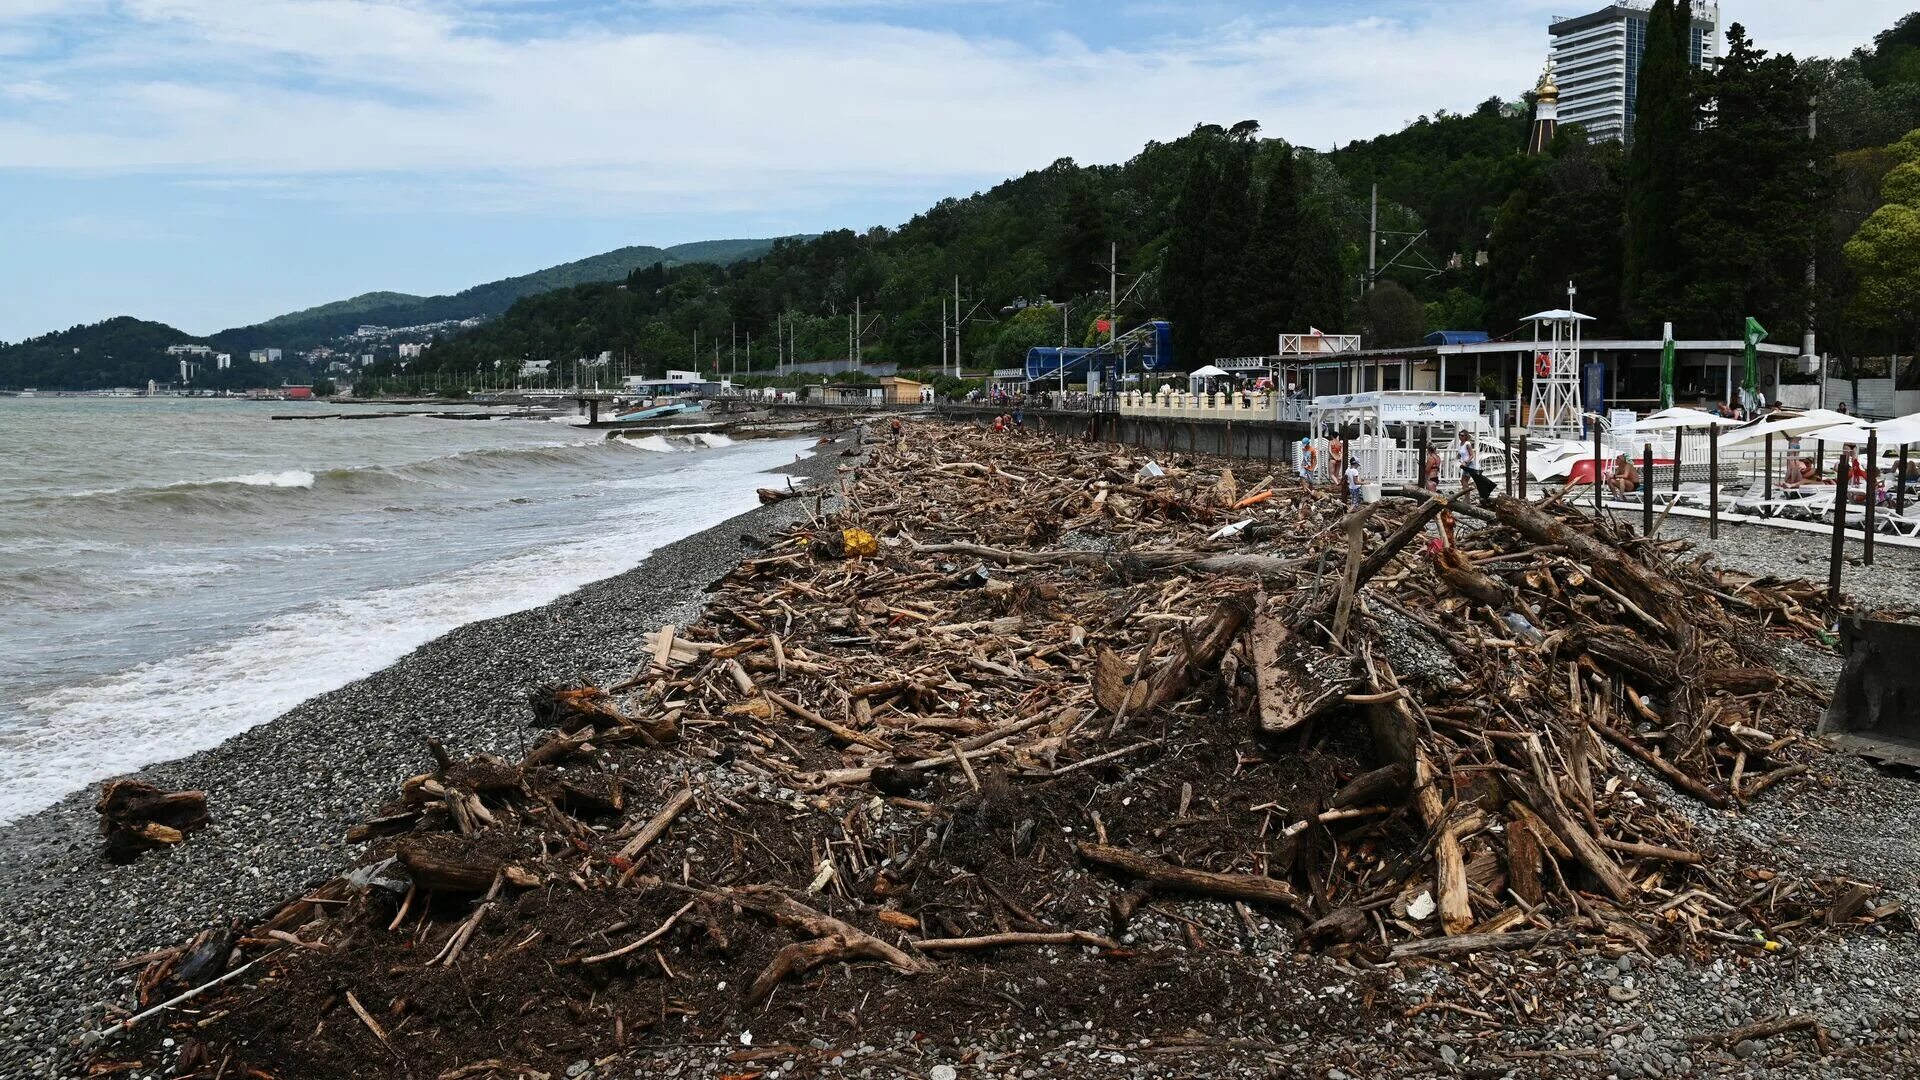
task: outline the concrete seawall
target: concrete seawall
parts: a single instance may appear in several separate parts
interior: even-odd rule
[[[1086,437],[1090,431],[1098,441],[1118,442],[1151,450],[1210,454],[1278,463],[1292,463],[1299,441],[1308,431],[1302,422],[1259,420],[1207,420],[1129,415],[1103,411],[1095,412],[1028,408],[1022,413],[1025,426],[1069,437]],[[944,405],[937,408],[938,415],[952,420],[984,422],[1009,409],[966,405]]]

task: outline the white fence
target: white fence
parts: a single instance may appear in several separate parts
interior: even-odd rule
[[[1825,379],[1826,408],[1837,408],[1842,402],[1856,415],[1872,418],[1887,418],[1920,412],[1920,390],[1898,390],[1893,378],[1867,378],[1856,381],[1829,377]]]
[[[1192,393],[1163,388],[1151,394],[1135,390],[1120,394],[1118,408],[1120,414],[1150,417],[1216,420],[1253,420],[1270,421],[1278,419],[1274,394],[1260,392],[1238,392]]]

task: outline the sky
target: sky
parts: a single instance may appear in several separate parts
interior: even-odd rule
[[[623,246],[896,225],[945,195],[965,195],[1067,156],[1086,164],[1125,161],[1147,141],[1177,138],[1197,124],[1259,120],[1264,134],[1319,148],[1388,132],[1437,109],[1465,111],[1492,95],[1512,99],[1533,85],[1546,53],[1548,19],[1601,6],[1564,0],[1192,0],[211,0],[0,0],[0,342],[128,313],[202,334],[372,290],[438,294]],[[1917,0],[1722,0],[1723,23],[1743,22],[1761,47],[1802,56],[1845,54],[1913,8]]]

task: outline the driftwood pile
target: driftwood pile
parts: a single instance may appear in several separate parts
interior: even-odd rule
[[[266,978],[238,979],[198,1002],[194,1016],[148,1025],[149,1054],[163,1032],[180,1040],[179,1075],[511,1077],[615,1060],[649,1046],[726,1043],[738,1076],[830,1046],[938,1040],[983,1026],[1085,1016],[1116,1037],[1179,1039],[1231,998],[1250,1030],[1294,1016],[1267,968],[1274,954],[1347,972],[1501,950],[1553,965],[1566,955],[1788,949],[1815,929],[1890,918],[1870,884],[1795,878],[1757,851],[1716,847],[1694,822],[1809,779],[1807,731],[1823,695],[1780,661],[1782,643],[1818,634],[1825,616],[1816,586],[1734,576],[1570,510],[1497,498],[1485,506],[1409,493],[1351,514],[1333,493],[1185,459],[1145,471],[1138,451],[917,423],[888,434],[805,522],[764,541],[716,590],[700,624],[659,629],[630,678],[611,687],[542,688],[530,704],[544,733],[522,760],[456,757],[433,743],[433,765],[350,837],[373,844],[361,869],[321,885],[238,934],[234,961],[265,959]]]

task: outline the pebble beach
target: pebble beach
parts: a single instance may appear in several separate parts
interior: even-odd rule
[[[795,499],[753,510],[664,547],[629,572],[588,585],[541,607],[460,627],[366,678],[311,700],[210,750],[131,774],[163,788],[206,790],[214,824],[181,846],[116,868],[100,857],[92,788],[0,829],[0,970],[8,973],[0,1000],[0,1077],[79,1076],[75,1049],[83,1034],[127,1001],[133,973],[114,970],[126,958],[174,943],[236,912],[258,912],[336,871],[354,857],[343,833],[391,795],[398,781],[432,766],[425,739],[438,737],[452,753],[520,756],[533,741],[526,695],[539,684],[587,681],[602,685],[624,678],[642,655],[644,635],[698,614],[705,588],[731,570],[754,539],[805,513],[811,500]],[[838,446],[824,445],[779,473],[827,488],[842,460]]]

